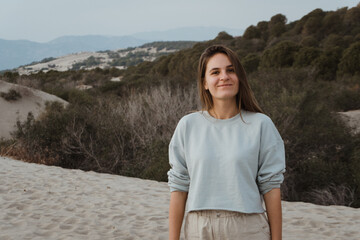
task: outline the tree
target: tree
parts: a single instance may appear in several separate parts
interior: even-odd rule
[[[269,23],[269,30],[270,36],[273,36],[278,37],[283,33],[287,30],[286,29],[285,25],[287,21],[287,17],[281,14],[277,14],[272,17]]]
[[[251,53],[244,58],[243,58],[241,62],[243,66],[247,73],[253,72],[257,70],[258,67],[260,62],[260,58],[257,54]]]
[[[294,62],[294,66],[299,67],[303,67],[311,65],[315,59],[319,56],[321,52],[318,48],[310,47],[303,47],[296,53]]]
[[[284,67],[288,67],[292,66],[296,52],[300,49],[297,43],[290,41],[282,41],[277,44],[273,47],[269,49],[265,50],[261,58],[260,66],[263,67],[274,67],[279,68]]]
[[[310,35],[315,33],[320,30],[321,24],[321,18],[319,17],[310,17],[306,22],[304,25],[302,32],[302,34],[306,35]]]
[[[258,30],[259,30],[261,34],[261,38],[265,41],[267,41],[269,33],[268,32],[268,25],[269,25],[267,21],[261,21],[259,22],[258,22],[257,26],[256,26]]]
[[[301,41],[300,44],[305,47],[316,47],[318,46],[318,42],[315,38],[311,36],[306,36],[308,37],[304,37]]]
[[[344,24],[350,27],[359,26],[360,24],[360,20],[359,22],[360,16],[360,5],[357,6],[352,8],[347,11],[344,17]]]
[[[339,46],[337,47],[345,48],[346,46],[346,41],[345,43],[344,38],[336,34],[330,34],[327,38],[325,38],[323,42],[323,46],[326,50],[327,49],[333,48]]]
[[[261,33],[258,28],[252,25],[250,26],[246,29],[244,35],[242,36],[246,39],[260,38],[261,37]]]
[[[322,52],[318,58],[314,61],[314,65],[317,70],[317,77],[319,77],[325,80],[333,80],[335,79],[337,70],[341,55],[342,51],[340,47],[334,47],[336,48],[327,49]]]
[[[339,73],[342,74],[346,74],[344,73],[351,74],[360,74],[360,42],[356,42],[346,49],[340,61],[339,66]]]
[[[220,31],[215,39],[216,40],[230,40],[234,39],[233,36],[232,36],[226,32],[224,31],[221,32]]]

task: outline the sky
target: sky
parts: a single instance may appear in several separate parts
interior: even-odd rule
[[[325,11],[334,11],[343,7],[355,7],[360,0],[237,0],[119,0],[0,0],[0,39],[17,40],[23,39],[40,42],[46,42],[65,35],[95,35],[122,36],[140,32],[153,31],[161,31],[184,27],[220,27],[246,30],[249,25],[255,25],[260,21],[269,21],[272,15],[283,13],[291,23],[317,8],[321,8]]]

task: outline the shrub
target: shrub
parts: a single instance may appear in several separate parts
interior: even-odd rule
[[[326,49],[330,49],[336,47],[345,48],[346,46],[346,42],[345,42],[343,37],[336,34],[331,34],[326,38],[324,39],[323,43],[323,47]]]
[[[312,47],[302,47],[295,55],[294,62],[294,66],[297,67],[303,67],[311,65],[315,59],[319,56],[321,52],[319,49]]]
[[[10,89],[7,93],[1,92],[0,91],[0,96],[6,100],[7,101],[15,101],[21,98],[22,97],[20,93],[14,89]]]
[[[276,14],[278,15],[274,15],[269,22],[268,27],[268,31],[270,35],[271,36],[276,37],[278,37],[287,30],[285,25],[287,21],[287,17],[281,14]]]
[[[6,71],[3,75],[4,79],[9,82],[14,83],[15,83],[17,78],[19,77],[19,73],[17,72]]]
[[[306,36],[308,37],[304,37],[301,41],[300,44],[305,47],[316,47],[318,46],[318,42],[315,38],[311,36]]]
[[[232,36],[226,32],[224,31],[221,32],[220,31],[215,39],[216,40],[230,40],[234,39],[233,36]]]
[[[324,50],[320,55],[314,62],[314,65],[317,70],[317,77],[326,80],[333,80],[336,78],[336,74],[339,62],[341,57],[342,51],[339,47],[335,47],[335,48]]]
[[[256,54],[251,53],[247,55],[246,56],[246,57],[241,60],[242,64],[247,73],[249,73],[257,70],[258,67],[260,62],[260,57]]]
[[[321,25],[321,17],[309,17],[303,27],[302,32],[302,34],[308,36],[314,34],[320,29]]]
[[[360,109],[360,89],[349,89],[347,88],[342,90],[335,94],[334,99],[335,106],[333,107],[340,111],[344,111],[355,110]]]
[[[248,27],[245,31],[243,35],[244,38],[247,39],[259,38],[261,37],[261,33],[259,29],[256,27],[252,25]]]
[[[269,49],[265,50],[261,58],[260,66],[265,67],[273,67],[278,68],[285,67],[289,67],[293,64],[296,52],[298,51],[299,47],[295,42],[287,41],[282,41],[277,44],[273,47]]]
[[[353,44],[347,49],[346,49],[340,61],[339,66],[339,74],[349,74],[353,75],[356,74],[360,74],[360,42],[358,42]]]
[[[344,185],[338,185],[330,184],[330,185],[323,188],[311,190],[308,194],[308,198],[307,200],[313,203],[323,205],[338,205],[351,206],[355,201],[355,191],[352,189]]]

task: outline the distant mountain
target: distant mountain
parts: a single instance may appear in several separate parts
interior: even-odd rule
[[[11,69],[18,67],[21,65],[29,64],[36,61],[40,61],[45,58],[62,56],[73,53],[87,51],[113,50],[123,48],[139,46],[147,42],[160,41],[172,41],[185,40],[200,41],[212,39],[216,36],[218,32],[225,31],[233,35],[241,35],[243,31],[240,30],[216,27],[189,27],[187,28],[181,28],[164,31],[158,31],[137,33],[129,36],[105,36],[97,35],[75,36],[63,36],[46,43],[39,43],[26,40],[6,40],[0,39],[0,70]]]
[[[69,36],[61,37],[46,43],[40,43],[24,40],[4,40],[0,39],[0,70],[10,69],[36,61],[39,61],[45,58],[62,56],[67,54],[88,51],[94,51],[125,48],[133,46],[138,46],[147,42],[148,41],[139,39],[129,36],[116,37],[98,36],[91,35],[87,36]]]

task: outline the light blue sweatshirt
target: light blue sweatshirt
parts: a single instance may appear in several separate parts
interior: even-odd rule
[[[285,170],[285,152],[283,140],[271,119],[264,114],[241,110],[245,124],[239,114],[229,119],[217,119],[213,117],[206,111],[200,111],[186,115],[180,119],[170,142],[169,147],[169,161],[171,168],[168,172],[168,184],[171,191],[183,191],[188,192],[186,211],[213,209],[235,211],[247,213],[260,213],[264,212],[262,195],[274,188],[280,188]]]

